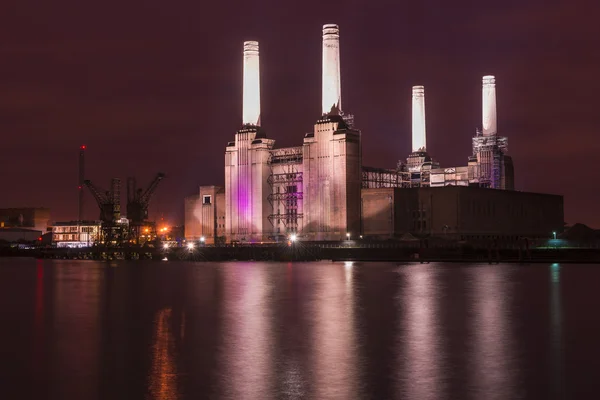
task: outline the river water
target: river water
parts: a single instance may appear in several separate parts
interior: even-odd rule
[[[0,259],[0,397],[4,399],[419,399],[588,399],[600,397],[600,267],[577,265],[489,265],[314,262],[308,263],[246,262],[215,263],[189,262],[113,262],[17,259]]]

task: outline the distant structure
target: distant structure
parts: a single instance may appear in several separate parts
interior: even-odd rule
[[[26,228],[43,232],[45,232],[49,226],[50,218],[50,209],[42,207],[22,207],[20,208],[8,208],[0,209],[0,228]]]
[[[322,31],[322,114],[317,120],[311,133],[305,133],[301,146],[275,149],[275,140],[268,138],[261,125],[259,43],[255,41],[243,42],[243,100],[242,125],[225,149],[225,187],[201,186],[198,194],[185,198],[185,237],[192,240],[200,239],[208,243],[252,243],[286,241],[292,236],[304,241],[338,241],[361,237],[378,238],[398,237],[406,233],[427,237],[441,235],[454,238],[489,238],[527,236],[543,236],[562,229],[563,205],[561,196],[514,192],[514,170],[511,157],[507,155],[507,137],[497,135],[495,76],[483,76],[482,101],[482,126],[473,137],[472,152],[466,166],[443,168],[427,153],[425,98],[425,86],[412,86],[412,151],[405,161],[400,160],[394,168],[375,168],[362,165],[361,132],[354,127],[354,116],[342,112],[340,41],[339,26],[326,23]]]
[[[84,206],[84,190],[83,190],[85,178],[85,154],[86,146],[81,144],[79,154],[78,173],[79,177],[78,186],[78,220],[81,221],[83,220]]]

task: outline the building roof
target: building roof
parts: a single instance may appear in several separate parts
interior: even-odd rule
[[[20,228],[14,227],[10,227],[8,228],[0,228],[0,232],[37,232],[41,233],[42,231],[35,229]]]

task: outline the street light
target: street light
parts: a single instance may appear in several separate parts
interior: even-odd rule
[[[164,249],[168,249],[169,248],[169,244],[168,243],[164,243],[163,246]]]
[[[350,233],[348,233],[350,232],[346,233],[346,236],[349,241],[350,239]]]
[[[191,242],[187,244],[187,246],[189,250],[193,250],[194,248],[194,243]]]
[[[295,234],[291,234],[290,236],[290,240],[291,242],[295,242],[297,239],[297,235]]]
[[[557,234],[554,230],[553,234],[553,238],[556,239],[557,239]]]
[[[203,236],[201,236],[200,241],[202,243],[206,242],[205,241],[205,237]]]

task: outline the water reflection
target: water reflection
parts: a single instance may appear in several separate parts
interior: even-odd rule
[[[172,322],[172,308],[164,308],[157,312],[154,323],[155,327],[154,340],[152,348],[152,365],[149,380],[149,391],[151,399],[162,400],[178,399],[177,380],[177,371],[175,361],[175,341],[171,326]]]
[[[68,261],[58,263],[59,267],[53,269],[54,292],[53,305],[53,326],[52,339],[53,347],[52,358],[53,364],[52,369],[54,376],[53,383],[56,387],[60,398],[81,398],[92,399],[97,397],[97,390],[99,370],[98,359],[101,334],[99,314],[100,302],[100,293],[103,280],[102,271],[94,266],[89,265],[82,267],[80,263]]]
[[[551,324],[550,328],[551,336],[551,345],[550,354],[552,358],[552,378],[554,398],[559,399],[565,398],[564,370],[563,343],[563,335],[562,330],[563,322],[561,292],[561,284],[560,277],[561,269],[559,264],[555,263],[550,268],[550,316]]]
[[[472,268],[469,272],[472,283],[472,310],[474,314],[470,328],[472,342],[470,360],[471,369],[469,389],[476,398],[496,399],[516,398],[515,390],[513,357],[515,353],[513,336],[508,322],[509,314],[509,301],[512,295],[508,290],[510,279],[508,267],[498,268],[486,266]]]
[[[357,398],[359,377],[357,371],[357,359],[358,349],[354,324],[354,315],[355,309],[353,287],[353,265],[335,264],[327,267],[326,271],[318,276],[314,276],[316,288],[316,299],[313,303],[314,327],[311,352],[313,363],[314,398],[321,399],[346,399]]]
[[[44,314],[44,265],[42,260],[36,260],[36,278],[35,299],[34,322],[34,333],[33,356],[33,364],[36,369],[36,377],[41,372],[40,369],[44,355],[44,339],[45,335]]]
[[[398,351],[400,368],[402,372],[399,391],[411,399],[439,399],[441,395],[441,365],[443,356],[440,345],[441,333],[438,328],[439,320],[437,299],[442,294],[436,291],[437,278],[434,266],[410,266],[404,270],[406,285],[399,290],[399,296],[400,305],[404,305],[405,311],[404,317],[400,319],[400,331],[405,333]]]
[[[597,340],[600,325],[594,311],[599,307],[594,285],[600,278],[600,269],[568,265],[514,267],[509,265],[482,266],[437,264],[401,266],[383,263],[161,263],[149,262],[122,263],[116,268],[93,262],[19,260],[15,266],[0,266],[0,353],[6,355],[0,366],[4,399],[23,398],[77,399],[120,398],[134,399],[219,398],[243,399],[312,398],[316,399],[391,398],[441,399],[548,398],[596,398]]]
[[[225,329],[220,356],[221,365],[219,367],[221,378],[222,390],[228,398],[241,399],[246,398],[251,399],[268,398],[272,390],[274,369],[272,357],[272,338],[271,315],[273,305],[269,298],[271,288],[268,278],[268,269],[254,265],[254,263],[231,263],[223,266],[223,307],[222,311]]]

